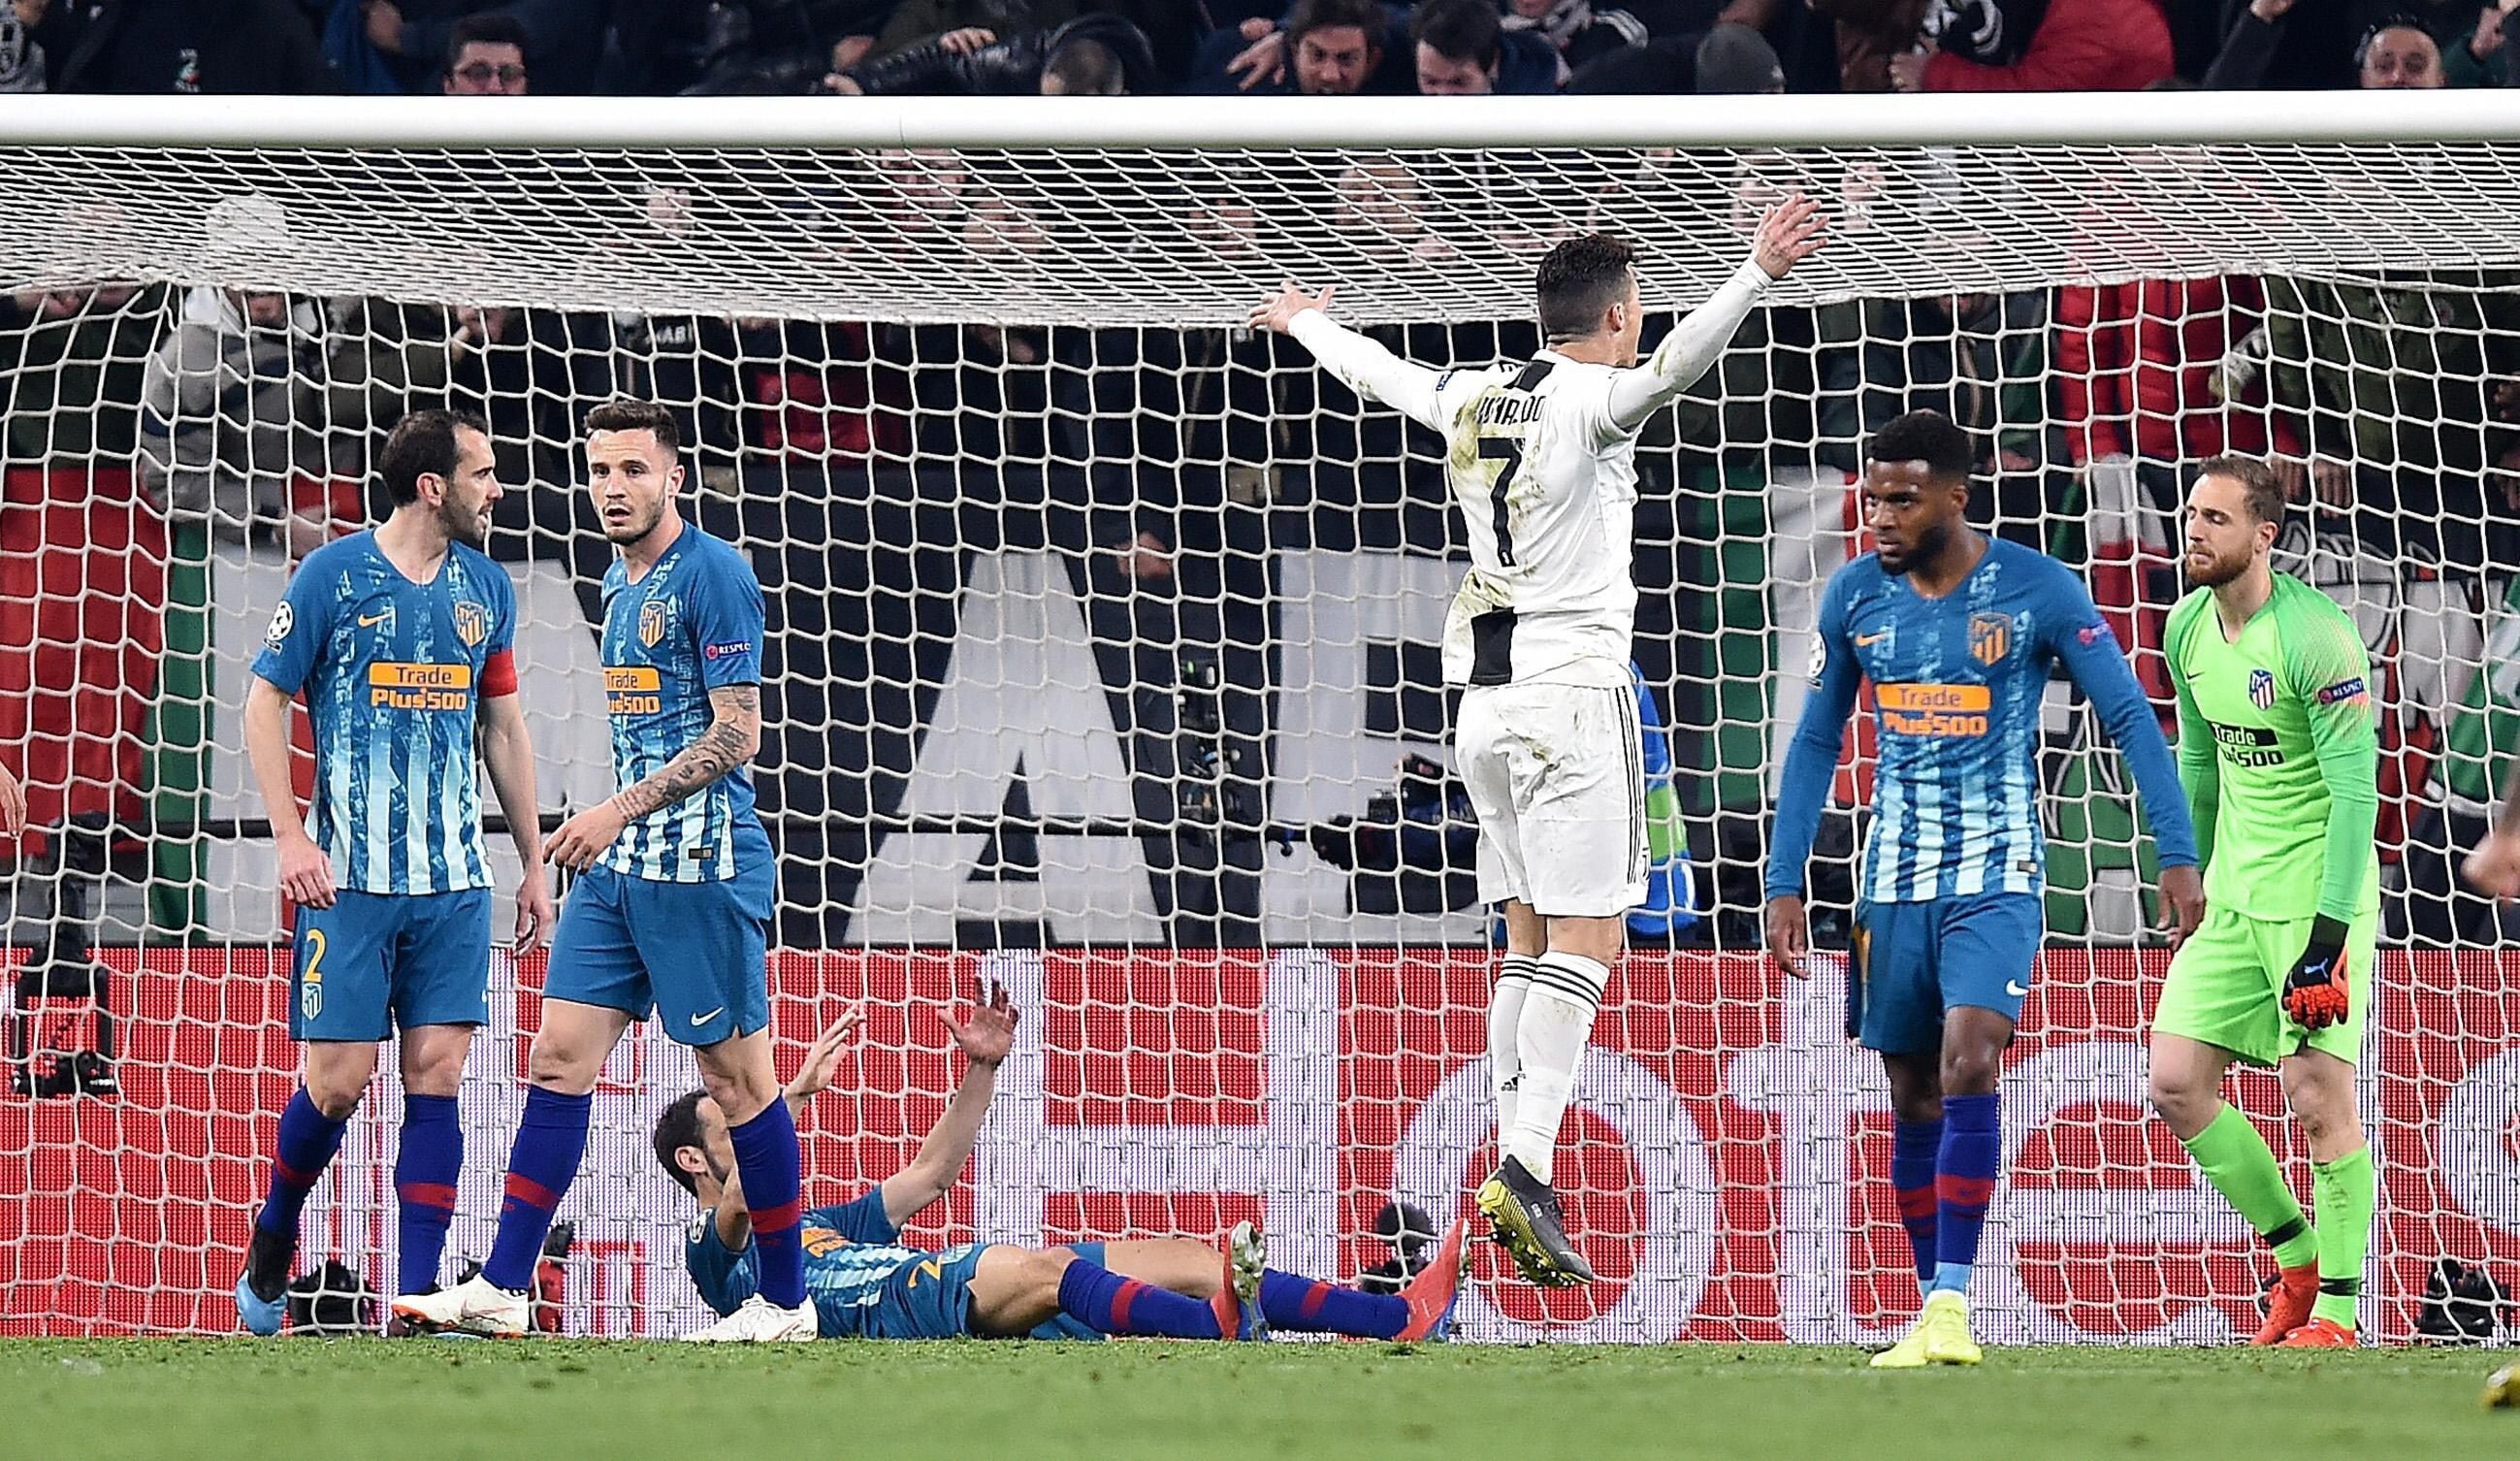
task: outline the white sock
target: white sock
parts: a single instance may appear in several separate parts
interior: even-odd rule
[[[1517,1029],[1537,957],[1508,953],[1500,966],[1487,1014],[1488,1048],[1496,1114],[1496,1127],[1501,1145],[1512,1127],[1518,1104],[1520,1065],[1517,1044]]]
[[[1518,1022],[1515,1040],[1519,1078],[1513,1124],[1500,1141],[1505,1154],[1518,1159],[1526,1169],[1545,1182],[1553,1182],[1553,1158],[1559,1129],[1609,972],[1605,966],[1577,954],[1552,951],[1538,960]]]

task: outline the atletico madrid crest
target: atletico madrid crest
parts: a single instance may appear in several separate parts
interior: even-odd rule
[[[2009,616],[1996,613],[1972,615],[1969,623],[1969,648],[1972,658],[1983,664],[1992,665],[2003,660],[2009,654],[2012,623]]]
[[[482,605],[469,601],[457,603],[454,608],[454,621],[457,635],[467,647],[478,647],[487,636],[486,610]]]
[[[642,604],[639,622],[639,636],[643,645],[652,648],[665,635],[667,619],[667,606],[664,601],[652,600]]]
[[[2247,694],[2251,703],[2261,710],[2271,710],[2276,699],[2274,678],[2270,670],[2254,667],[2250,672],[2247,684]]]

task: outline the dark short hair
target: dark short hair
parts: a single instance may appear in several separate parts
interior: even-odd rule
[[[677,1161],[677,1154],[684,1148],[704,1148],[705,1131],[698,1116],[698,1106],[705,1097],[705,1091],[695,1089],[679,1097],[660,1113],[653,1127],[652,1146],[656,1158],[667,1173],[688,1193],[698,1197],[696,1177]]]
[[[1378,0],[1298,0],[1285,25],[1285,53],[1290,57],[1309,31],[1325,28],[1357,27],[1364,33],[1370,49],[1380,51],[1384,39],[1385,16]]]
[[[2222,455],[2207,459],[2199,465],[2198,480],[2208,477],[2220,477],[2234,480],[2243,487],[2250,516],[2260,523],[2282,524],[2287,508],[2286,495],[2272,468],[2263,460],[2237,455]]]
[[[1918,410],[1902,415],[1883,426],[1875,434],[1867,456],[1868,461],[1886,462],[1924,462],[1935,481],[1967,480],[1975,458],[1968,434],[1945,414],[1930,410]]]
[[[450,30],[445,57],[445,67],[450,72],[460,60],[466,47],[474,44],[503,45],[514,46],[522,56],[528,49],[529,33],[521,21],[511,15],[496,13],[482,13],[467,16],[456,22]]]
[[[2368,52],[2379,35],[2389,30],[2404,29],[2416,31],[2432,41],[2438,50],[2441,43],[2431,24],[2423,18],[2405,10],[2400,10],[2378,17],[2359,37],[2353,55],[2353,64],[2358,71],[2364,65]]]
[[[649,431],[670,457],[678,458],[683,445],[673,413],[659,403],[627,397],[614,397],[589,410],[584,422],[585,434],[604,432]]]
[[[459,434],[466,431],[487,435],[487,428],[480,418],[468,413],[439,409],[416,411],[403,417],[391,431],[379,457],[377,469],[392,506],[399,507],[419,500],[419,478],[434,474],[451,481],[458,470],[460,455]]]
[[[1042,78],[1058,77],[1068,95],[1120,95],[1126,91],[1126,70],[1120,57],[1110,46],[1098,39],[1079,36],[1061,42],[1049,56],[1042,70]]]
[[[1536,282],[1539,321],[1545,342],[1553,342],[1580,338],[1598,331],[1604,311],[1624,298],[1633,268],[1634,249],[1625,241],[1610,234],[1593,233],[1565,240],[1551,249],[1538,267]]]
[[[1494,69],[1499,64],[1502,43],[1502,20],[1494,0],[1423,0],[1411,19],[1410,33],[1413,43],[1424,45],[1449,60],[1473,64],[1483,68]]]

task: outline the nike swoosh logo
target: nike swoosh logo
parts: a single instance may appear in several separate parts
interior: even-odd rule
[[[693,1027],[698,1027],[703,1026],[724,1012],[725,1007],[722,1005],[702,1014],[698,1014],[691,1017],[691,1023]]]
[[[1885,630],[1868,635],[1857,635],[1854,642],[1857,647],[1867,647],[1890,637],[1890,631]]]
[[[2006,995],[2017,998],[2025,998],[2030,992],[2029,988],[2017,981],[2008,981],[2005,986]]]
[[[361,616],[357,620],[358,625],[362,627],[371,627],[384,622],[392,617],[391,611],[371,616]]]

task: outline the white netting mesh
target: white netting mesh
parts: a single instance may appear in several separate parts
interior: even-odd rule
[[[924,1009],[986,972],[1012,981],[1030,1013],[968,1194],[922,1233],[1027,1241],[1192,1232],[1265,1213],[1286,1264],[1346,1278],[1389,1256],[1371,1228],[1394,1196],[1449,1212],[1486,1150],[1483,918],[1468,905],[1461,804],[1409,757],[1447,758],[1433,647],[1458,565],[1434,441],[1238,324],[1282,277],[1328,283],[1397,349],[1435,365],[1527,355],[1529,270],[1555,237],[1610,225],[1642,241],[1649,305],[1685,306],[1732,268],[1758,206],[1789,188],[1829,199],[1840,236],[1645,440],[1638,662],[1671,725],[1673,889],[1706,912],[1640,944],[1611,992],[1562,1170],[1606,1287],[1573,1300],[1492,1286],[1470,1316],[1481,1336],[1855,1338],[1885,1333],[1914,1300],[1885,1182],[1887,1117],[1876,1072],[1839,1037],[1833,982],[1780,988],[1752,952],[1763,817],[1820,580],[1851,552],[1848,474],[1864,435],[1907,408],[1949,410],[1982,444],[1981,521],[2083,568],[2155,692],[2182,468],[2225,448],[2295,459],[2308,506],[2285,551],[2354,611],[2381,662],[2392,936],[2462,950],[2387,955],[2367,1077],[2385,1190],[2367,1321],[2403,1336],[2433,1259],[2515,1256],[2510,1083],[2520,987],[2493,911],[2449,881],[2520,740],[2520,695],[2499,675],[2520,525],[2520,234],[2502,143],[1841,150],[698,152],[0,149],[0,271],[7,507],[0,531],[0,753],[28,777],[41,832],[16,863],[15,1097],[0,1103],[0,1329],[220,1327],[276,1111],[291,1085],[271,858],[238,731],[245,668],[298,549],[368,519],[367,456],[402,410],[453,400],[488,415],[508,486],[495,543],[519,587],[519,655],[547,809],[580,807],[611,791],[592,614],[606,548],[572,484],[577,420],[614,390],[667,400],[695,441],[692,515],[748,551],[771,605],[762,802],[782,857],[777,1012],[785,1061],[843,998],[877,1003],[869,1049],[810,1124],[809,1187],[835,1195],[899,1164],[956,1079]],[[2009,1089],[2011,1177],[1996,1205],[1980,1308],[1997,1338],[2223,1334],[2254,1301],[2246,1234],[2139,1109],[2144,866],[2117,760],[2061,683],[2050,701],[2051,947]],[[647,1118],[691,1081],[688,1058],[650,1032],[617,1058],[580,1187],[569,1324],[602,1332],[675,1332],[698,1311],[675,1263],[687,1206],[645,1154]],[[472,1139],[454,1250],[486,1248],[531,1003],[504,965],[466,1098]],[[390,1276],[393,1091],[386,1087],[318,1197],[307,1251]],[[41,1052],[97,1045],[100,988],[119,1095],[58,1093],[100,1072]],[[1821,872],[1822,940],[1842,937],[1846,882]]]

